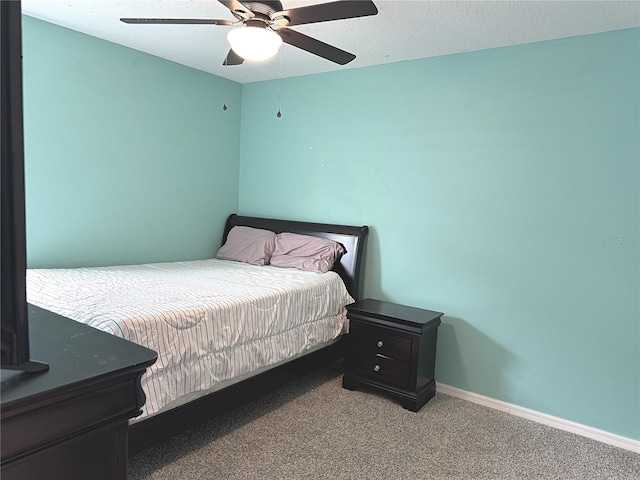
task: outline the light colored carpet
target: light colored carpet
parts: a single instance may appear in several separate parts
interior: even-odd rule
[[[341,388],[342,364],[337,364],[301,378],[277,391],[206,424],[142,452],[129,460],[129,479],[389,479],[586,479],[638,480],[640,476],[640,455],[439,393],[417,413],[405,410],[392,399],[371,391],[349,391]]]

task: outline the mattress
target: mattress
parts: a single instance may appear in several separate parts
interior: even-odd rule
[[[323,274],[270,266],[256,266],[238,262],[212,259],[196,261],[125,266],[65,269],[27,269],[27,301],[35,305],[152,349],[158,353],[158,358],[141,379],[147,398],[141,418],[155,413],[188,397],[214,389],[217,384],[229,384],[233,379],[246,377],[253,372],[281,363],[334,340],[347,330],[346,305],[353,301],[338,274],[329,272]]]

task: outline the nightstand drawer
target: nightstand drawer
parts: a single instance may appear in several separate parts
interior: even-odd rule
[[[359,352],[352,356],[349,369],[353,374],[388,385],[406,389],[408,374],[408,365],[407,363],[373,354],[367,354]]]
[[[355,350],[362,350],[368,353],[379,354],[389,358],[399,360],[403,362],[409,362],[411,351],[411,337],[398,335],[387,329],[376,327],[368,327],[356,322],[351,322],[350,329],[351,348]]]

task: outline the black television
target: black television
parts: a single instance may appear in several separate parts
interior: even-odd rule
[[[1,368],[5,370],[17,370],[27,372],[48,371],[48,364],[31,360],[29,347],[28,310],[26,298],[26,242],[23,123],[22,76],[21,1],[0,1],[0,43],[1,85],[0,101],[1,119],[1,163],[0,180],[1,212],[0,300],[1,346]]]

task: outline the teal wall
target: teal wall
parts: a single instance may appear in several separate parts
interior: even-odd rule
[[[225,87],[223,79],[54,25],[24,16],[23,27],[26,199],[28,266],[33,267],[62,267],[166,261],[212,257],[219,246],[225,217],[238,209],[238,186],[241,85],[227,81],[229,111],[222,111]]]
[[[282,80],[282,118],[276,118],[278,81],[226,85],[231,108],[223,113],[225,80],[31,18],[23,17],[28,260],[30,267],[72,266],[204,258],[214,254],[228,212],[371,226],[365,270],[365,295],[447,312],[439,331],[437,381],[640,441],[640,77],[639,29]]]
[[[365,295],[447,312],[439,332],[436,380],[450,385],[634,439],[640,439],[640,120],[640,29],[622,31],[282,80],[282,118],[275,117],[278,81],[243,84],[242,97],[239,204],[241,213],[306,220],[368,225],[372,228],[367,251]]]

